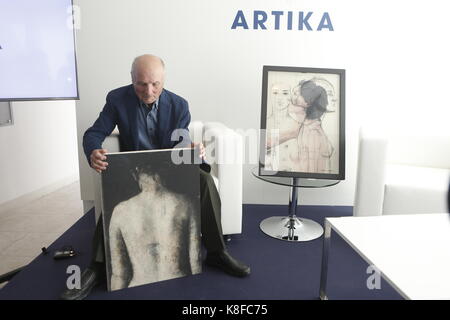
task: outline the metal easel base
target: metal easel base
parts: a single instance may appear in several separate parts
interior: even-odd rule
[[[266,234],[274,238],[287,241],[298,242],[313,240],[320,237],[323,233],[323,229],[321,225],[316,222],[309,219],[293,217],[279,216],[274,216],[263,220],[260,224],[260,229]]]
[[[289,216],[276,216],[264,219],[260,224],[260,229],[266,234],[274,238],[291,242],[299,242],[310,241],[320,237],[323,234],[324,230],[320,224],[309,219],[299,218],[296,215],[298,197],[299,179],[297,178],[293,178],[293,182],[291,188],[289,207]]]

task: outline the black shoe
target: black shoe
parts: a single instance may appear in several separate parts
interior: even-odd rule
[[[67,289],[61,294],[60,298],[63,300],[81,300],[88,296],[93,288],[100,283],[101,273],[94,268],[89,267],[82,272],[80,281],[81,283],[80,289]]]
[[[208,266],[219,268],[225,272],[233,276],[240,277],[244,277],[250,275],[250,267],[240,262],[235,259],[225,250],[217,252],[211,253],[208,252],[205,262]]]

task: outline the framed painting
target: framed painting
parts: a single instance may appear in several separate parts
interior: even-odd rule
[[[108,290],[112,291],[200,273],[201,269],[201,244],[199,166],[183,163],[177,164],[172,160],[181,153],[193,153],[192,149],[163,150],[111,153],[107,154],[109,166],[101,175],[101,191],[107,279]]]
[[[344,180],[345,176],[345,69],[332,69],[274,66],[264,66],[263,71],[259,171],[259,175],[268,176]]]

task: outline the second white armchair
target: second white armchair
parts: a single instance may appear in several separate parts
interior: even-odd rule
[[[369,130],[361,130],[360,134],[358,168],[355,196],[354,211],[354,216],[365,216],[395,214],[443,213],[448,211],[447,204],[447,198],[450,176],[450,137],[441,136],[389,137],[383,136]]]

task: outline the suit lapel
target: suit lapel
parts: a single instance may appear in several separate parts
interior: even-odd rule
[[[168,137],[169,131],[168,133],[169,127],[169,122],[171,114],[171,107],[168,98],[167,92],[164,89],[161,94],[159,99],[158,116],[158,128],[157,133],[159,142],[161,148],[170,148],[171,146],[170,141],[170,137]]]
[[[139,146],[138,139],[137,118],[137,114],[139,103],[139,99],[136,94],[134,90],[133,85],[130,85],[129,94],[130,98],[128,99],[127,100],[127,105],[126,107],[129,121],[130,131],[129,133],[132,139],[133,146],[133,150],[138,150]]]

